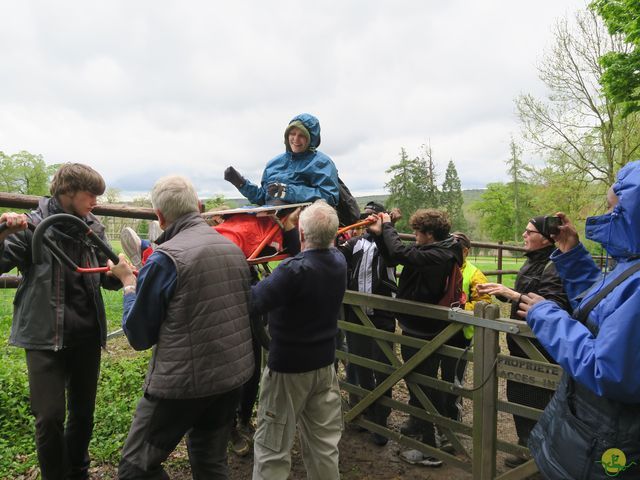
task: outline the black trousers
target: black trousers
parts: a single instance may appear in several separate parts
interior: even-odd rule
[[[506,391],[508,401],[539,409],[544,410],[554,394],[555,391],[533,385],[507,380]],[[538,421],[515,415],[513,416],[517,434],[521,445],[526,445],[530,433]],[[509,351],[511,356],[523,358],[529,358],[516,342],[510,334],[506,336]],[[532,342],[541,353],[549,360],[556,363],[537,340],[533,338]]]
[[[440,371],[441,379],[453,383],[456,375],[459,379],[463,378],[466,365],[466,361],[462,360],[458,362],[456,358],[449,357],[435,353],[428,357],[412,371],[438,379],[438,371]],[[455,420],[459,419],[458,395],[447,393],[430,387],[422,386],[423,391],[441,415]],[[434,427],[432,423],[413,418],[416,422],[422,426],[422,442],[436,447]],[[446,344],[464,349],[468,343],[461,333],[451,338]],[[406,362],[417,353],[418,349],[402,344],[401,349],[402,358]],[[409,404],[421,408],[421,404],[415,395],[409,389]],[[411,336],[404,332],[403,335]],[[458,364],[457,372],[455,364]]]
[[[66,479],[89,479],[88,472],[90,461],[88,448],[92,433],[96,394],[100,365],[101,348],[98,339],[77,346],[65,348],[56,352],[48,350],[26,350],[26,358],[28,373],[32,412],[35,417],[36,443],[37,453],[43,480]]]
[[[217,395],[193,399],[164,399],[145,394],[139,401],[127,439],[124,446],[118,472],[120,479],[160,479],[164,480],[169,478],[162,465],[185,435],[193,478],[207,480],[228,479],[227,446],[230,432],[239,402],[241,387],[231,391]]]
[[[255,336],[252,336],[252,345],[254,357],[254,370],[252,375],[249,379],[243,386],[241,392],[238,412],[239,421],[245,424],[249,422],[252,416],[254,406],[256,402],[258,393],[261,373],[261,346]]]

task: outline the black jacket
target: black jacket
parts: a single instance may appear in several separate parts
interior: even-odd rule
[[[384,223],[381,237],[376,237],[376,243],[383,254],[393,262],[404,266],[400,278],[397,298],[423,302],[433,304],[437,304],[444,294],[445,281],[456,262],[460,267],[463,262],[462,246],[455,238],[451,236],[444,240],[427,245],[407,244],[402,241],[394,227],[389,223]],[[450,324],[446,321],[431,319],[398,313],[397,317],[403,331],[411,335],[429,339],[434,337]]]
[[[556,249],[555,245],[550,245],[541,249],[525,253],[526,261],[518,272],[514,286],[514,290],[522,294],[531,293],[535,293],[543,297],[548,300],[552,300],[561,307],[568,310],[570,309],[569,301],[567,296],[563,289],[562,282],[557,273],[555,265],[550,259],[550,255]],[[512,302],[511,309],[511,318],[515,319],[522,320],[517,314],[518,307],[517,302]]]
[[[338,247],[345,257],[348,268],[347,289],[355,291],[374,294],[390,297],[394,296],[398,290],[395,273],[395,264],[381,255],[380,250],[375,242],[375,237],[368,233],[352,238]],[[379,328],[392,329],[395,325],[395,315],[391,312],[383,310],[375,310],[368,312],[374,325]]]
[[[555,265],[549,257],[556,248],[554,244],[543,248],[525,253],[527,260],[518,273],[514,286],[514,290],[522,294],[535,293],[558,304],[563,309],[570,311],[570,306],[568,298],[563,288],[561,280],[557,273]],[[525,353],[510,335],[507,335],[507,342],[511,356],[526,357]],[[524,320],[517,315],[518,307],[518,301],[511,302],[511,310],[510,319]],[[546,356],[548,360],[554,361],[535,338],[532,342],[538,350]]]
[[[101,274],[88,274],[76,279],[76,284],[72,286],[67,283],[71,277],[65,269],[51,254],[47,248],[44,249],[43,264],[37,265],[32,263],[31,254],[32,231],[26,230],[9,236],[0,247],[0,272],[7,272],[17,267],[23,275],[23,279],[15,294],[13,319],[9,343],[13,345],[29,349],[48,350],[58,350],[69,344],[65,336],[74,333],[69,324],[69,309],[68,304],[76,301],[83,304],[87,303],[92,311],[88,313],[97,324],[102,345],[106,345],[106,317],[100,286],[114,290],[122,287],[118,279]],[[70,237],[54,225],[44,234],[54,241],[67,253],[80,260],[79,265],[94,267],[106,265],[106,257],[101,251],[81,240],[81,234]],[[30,222],[36,225],[51,214],[49,208],[51,199],[45,198],[40,200],[38,209],[28,215]],[[105,241],[104,227],[93,214],[89,214],[84,220],[89,228]],[[80,299],[68,298],[72,296],[83,295]],[[84,295],[88,295],[88,302]]]

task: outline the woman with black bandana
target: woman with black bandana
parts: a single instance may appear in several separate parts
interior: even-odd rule
[[[519,301],[522,295],[532,292],[557,303],[561,308],[569,309],[569,302],[550,256],[555,249],[554,240],[543,230],[544,216],[537,216],[530,219],[522,235],[526,251],[525,256],[527,260],[518,273],[513,289],[497,283],[485,283],[477,286],[478,292],[494,295],[500,300],[511,302],[511,311],[510,318],[522,320],[517,314]],[[511,402],[539,409],[544,409],[553,395],[553,390],[513,381],[507,381],[507,399]],[[531,431],[537,422],[514,414],[514,419],[519,445],[526,446]],[[516,342],[512,335],[507,335],[507,343],[510,355],[523,358],[529,358]],[[513,469],[529,459],[522,455],[510,455],[505,458],[505,465]],[[553,361],[537,340],[531,340],[536,347],[548,360]]]

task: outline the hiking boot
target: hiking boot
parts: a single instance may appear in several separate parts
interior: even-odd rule
[[[400,430],[401,434],[412,437],[416,437],[421,435],[424,432],[425,428],[424,422],[423,422],[415,417],[410,416],[408,420],[401,426]]]
[[[249,454],[251,450],[251,445],[249,441],[244,435],[241,435],[239,431],[235,428],[231,429],[229,445],[230,444],[231,451],[240,457],[243,457]]]
[[[129,227],[124,227],[121,232],[120,237],[122,248],[136,269],[140,270],[142,268],[141,245],[141,239],[134,230]]]
[[[511,455],[507,455],[504,460],[504,464],[509,468],[515,468],[523,464],[531,459],[530,455],[523,453],[519,453]],[[527,447],[527,439],[518,439],[518,445]]]
[[[421,452],[412,448],[411,450],[404,451],[399,454],[400,459],[410,464],[415,465],[420,465],[432,468],[436,468],[442,466],[443,462],[435,457],[426,456]]]
[[[154,221],[150,222],[148,232],[148,240],[153,243],[155,243],[157,239],[163,232],[158,221],[154,220]]]
[[[373,433],[372,436],[372,440],[375,445],[380,446],[386,446],[388,442],[388,438],[384,436],[377,433]]]
[[[446,434],[437,432],[435,438],[437,448],[447,453],[454,454],[456,451],[452,444],[449,440]]]
[[[240,419],[236,427],[239,434],[246,438],[250,442],[252,442],[256,429],[253,423],[249,420],[245,421]]]
[[[515,468],[521,465],[530,460],[530,457],[524,454],[512,454],[514,455],[509,455],[505,457],[504,462],[505,466],[509,468]]]

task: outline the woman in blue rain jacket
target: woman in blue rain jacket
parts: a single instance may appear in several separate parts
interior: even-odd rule
[[[640,260],[640,160],[623,166],[607,196],[610,209],[607,214],[587,218],[585,237],[601,244],[616,263],[612,271],[603,274],[580,242],[575,229],[566,216],[558,214],[564,222],[555,238],[558,248],[551,257],[574,309],[575,318],[553,302],[543,300],[535,295],[526,296],[520,306],[535,335],[547,351],[563,368],[565,373],[555,394],[530,436],[529,445],[537,465],[545,477],[551,479],[594,479],[616,477],[624,479],[640,479],[640,272],[633,273],[596,304],[584,324],[577,320],[577,314],[599,291]]]
[[[284,136],[286,151],[269,161],[265,169],[259,186],[244,178],[232,167],[225,169],[225,179],[233,184],[251,202],[258,205],[284,203],[312,202],[318,199],[323,199],[333,207],[337,206],[339,198],[338,172],[332,160],[325,154],[317,150],[320,143],[320,125],[317,117],[304,113],[293,118],[285,130]]]

